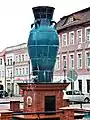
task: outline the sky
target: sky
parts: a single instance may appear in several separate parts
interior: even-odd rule
[[[23,43],[27,43],[29,35],[31,29],[31,25],[34,21],[34,15],[33,17],[32,7],[41,6],[51,6],[55,8],[54,14],[53,17],[53,21],[54,19],[57,23],[59,21],[61,17],[65,16],[80,10],[84,9],[88,7],[90,7],[90,0],[0,0],[0,52],[4,50],[7,46],[8,47]]]

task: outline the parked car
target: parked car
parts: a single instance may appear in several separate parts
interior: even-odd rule
[[[8,96],[8,93],[4,90],[0,90],[0,98],[3,98]]]
[[[88,94],[85,94],[77,90],[72,90],[68,91],[64,91],[64,98],[70,99],[68,100],[74,102],[76,101],[79,102],[89,102],[90,100],[90,94],[86,93]]]

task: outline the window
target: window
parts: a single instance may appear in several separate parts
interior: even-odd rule
[[[7,77],[9,77],[9,70],[7,70]]]
[[[56,59],[55,70],[59,70],[60,68],[60,57],[58,55]]]
[[[70,59],[68,60],[70,60],[69,65],[70,63],[70,68],[74,68],[74,55],[70,55]]]
[[[25,60],[28,61],[28,56],[29,55],[25,54]]]
[[[16,68],[16,75],[18,75],[18,68]]]
[[[81,30],[77,30],[77,40],[78,44],[82,43],[82,30],[80,29]]]
[[[21,62],[21,55],[19,55],[19,62]]]
[[[2,58],[0,58],[0,65],[2,65]]]
[[[63,56],[63,67],[66,67],[66,56]]]
[[[73,22],[73,16],[72,15],[69,19],[69,22]]]
[[[21,68],[19,68],[19,72],[21,76]]]
[[[12,77],[12,70],[10,70],[10,77],[12,80],[13,75]]]
[[[9,65],[9,59],[7,59],[7,65]]]
[[[71,21],[72,23],[74,19],[73,16],[70,16],[68,19],[67,24],[71,23]]]
[[[90,28],[89,27],[85,29],[85,35],[86,41],[90,41]]]
[[[90,93],[90,80],[88,78],[87,81],[87,93]]]
[[[23,76],[25,73],[25,71],[23,67],[22,71],[23,69]]]
[[[73,45],[74,43],[74,32],[75,31],[69,33],[69,41],[70,45]]]
[[[65,34],[62,34],[62,46],[66,46],[67,44],[67,33],[63,33]]]
[[[2,71],[2,77],[4,77],[4,71]]]
[[[10,83],[7,83],[7,89],[9,93],[11,88],[11,87]]]
[[[89,67],[90,67],[90,53],[86,53],[86,66]]]
[[[28,74],[28,68],[26,68],[26,74]]]
[[[12,65],[12,59],[10,59],[10,65]]]
[[[80,91],[82,92],[82,80],[78,80],[79,90]]]
[[[24,61],[24,55],[22,55],[22,61]]]
[[[18,62],[18,56],[16,56],[16,62]]]
[[[82,54],[78,54],[78,62],[77,65],[78,63],[78,68],[82,68]]]

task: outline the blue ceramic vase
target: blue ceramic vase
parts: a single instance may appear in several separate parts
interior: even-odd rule
[[[34,14],[35,20],[35,22],[31,25],[32,31],[31,29],[28,41],[28,52],[31,60],[32,66],[33,75],[37,76],[38,77],[38,81],[41,83],[46,82],[44,83],[52,82],[53,78],[53,72],[55,63],[58,50],[59,46],[59,42],[58,35],[56,30],[55,25],[56,24],[54,20],[53,22],[52,20],[54,9],[53,7],[43,6],[40,6],[32,8]]]

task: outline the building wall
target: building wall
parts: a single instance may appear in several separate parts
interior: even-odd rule
[[[62,29],[58,30],[58,33],[60,37],[60,47],[59,51],[60,59],[60,69],[57,71],[55,70],[54,76],[60,76],[57,78],[61,79],[61,82],[63,82],[64,77],[64,73],[63,69],[64,67],[63,56],[66,56],[66,79],[67,77],[67,75],[70,70],[73,69],[77,72],[78,76],[77,80],[74,83],[74,89],[78,89],[77,90],[81,89],[79,85],[78,79],[79,80],[83,81],[82,82],[82,91],[86,93],[90,91],[90,65],[87,66],[87,55],[85,54],[90,53],[90,32],[88,32],[88,40],[87,42],[86,35],[87,37],[86,30],[87,29],[89,29],[90,31],[90,20],[89,22],[85,22],[79,25],[80,24],[76,25],[78,24],[75,25],[71,25],[73,24],[72,22],[68,24],[70,24],[69,27],[63,27],[65,26],[64,24]],[[70,42],[70,33],[73,32],[74,34],[74,44],[71,45]],[[80,67],[78,67],[78,56],[81,56],[78,54],[81,54],[82,64],[82,66]],[[78,32],[76,31],[81,30],[81,42],[78,41]],[[72,67],[70,67],[72,63],[71,60],[70,56],[72,55],[74,56],[73,60],[74,58],[74,66]],[[66,45],[63,45],[64,38],[63,37],[66,33]],[[71,89],[71,85],[70,84],[67,88],[67,89]],[[71,82],[69,81],[68,80],[67,78],[67,81],[68,82]],[[69,18],[69,15],[66,17]],[[64,23],[67,24],[67,23],[68,22]],[[72,14],[71,16],[73,16]],[[79,14],[80,16],[80,13]],[[89,65],[89,62],[88,63]]]

